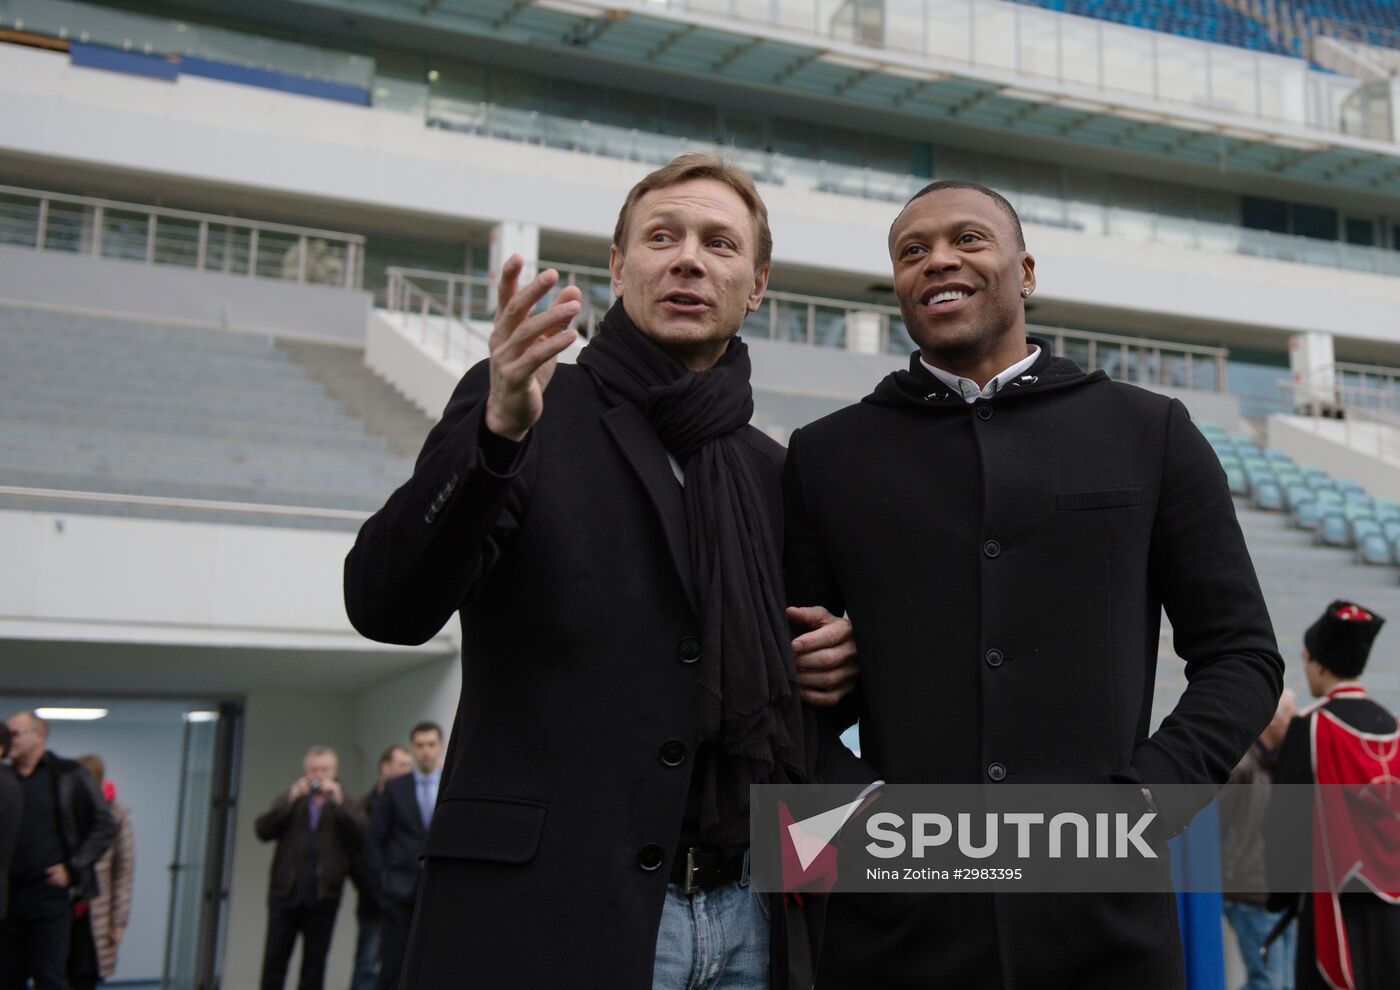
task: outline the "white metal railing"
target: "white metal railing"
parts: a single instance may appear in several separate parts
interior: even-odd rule
[[[1310,417],[1319,421],[1318,428],[1341,440],[1349,449],[1385,460],[1400,462],[1400,395],[1387,388],[1374,388],[1356,384],[1338,385],[1336,403],[1320,402],[1313,388],[1286,379],[1278,381],[1279,388],[1288,396],[1288,408],[1293,415]]]
[[[134,261],[145,264],[358,289],[363,282],[364,238],[359,235],[0,185],[0,245]]]
[[[1227,392],[1228,349],[1034,325],[1027,332],[1048,341],[1056,355],[1072,358],[1086,371],[1103,370],[1116,380],[1201,391]],[[388,268],[387,308],[407,316],[406,328],[451,365],[472,354],[467,340],[475,338],[478,355],[488,333],[475,324],[488,323],[494,318],[489,299],[491,283],[488,277],[399,268]],[[873,314],[879,331],[872,342],[879,353],[908,353],[914,349],[897,307],[769,290],[760,308],[748,317],[741,330],[747,337],[845,349],[852,317]],[[577,284],[584,300],[577,327],[585,338],[591,336],[612,301],[610,273],[606,269],[541,261],[539,267],[559,270],[561,278],[554,291]]]
[[[605,157],[662,164],[687,151],[713,151],[747,170],[757,181],[820,192],[902,204],[931,179],[916,176],[683,138],[478,102],[469,102],[434,96],[427,101],[425,112],[428,125],[491,137]],[[1082,199],[1070,199],[1036,187],[1010,189],[996,179],[968,172],[957,177],[976,180],[985,177],[1016,204],[1023,222],[1107,236],[1330,267],[1400,276],[1400,251],[1247,228],[1236,224]]]

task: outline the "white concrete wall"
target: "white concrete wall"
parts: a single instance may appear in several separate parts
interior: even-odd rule
[[[1361,484],[1369,495],[1400,498],[1400,430],[1373,424],[1277,414],[1269,417],[1267,424],[1268,445],[1286,451],[1297,463],[1314,465],[1326,471],[1333,477],[1353,480]]]
[[[0,302],[146,317],[160,320],[359,346],[363,341],[363,329],[372,298],[368,292],[263,278],[254,278],[113,259],[0,245]]]
[[[353,229],[357,207],[373,206],[476,221],[516,220],[561,233],[598,238],[610,234],[622,193],[648,169],[645,165],[426,128],[416,117],[184,77],[172,83],[72,67],[62,55],[8,46],[0,50],[0,101],[7,109],[0,150],[345,203],[345,226]],[[1037,258],[1040,297],[1138,312],[1181,315],[1279,331],[1280,337],[1301,330],[1322,330],[1356,338],[1400,342],[1400,279],[1030,225],[1026,235]],[[775,241],[775,264],[850,271],[886,281],[889,269],[884,237],[895,206],[856,198],[764,185]]]
[[[6,567],[0,568],[0,638],[87,639],[269,649],[384,650],[358,636],[345,615],[342,594],[342,563],[355,537],[353,533],[137,519],[79,514],[0,511],[0,545],[5,548]],[[429,647],[424,656],[446,650],[445,640]]]

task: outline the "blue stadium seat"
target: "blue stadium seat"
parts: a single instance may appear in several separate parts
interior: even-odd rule
[[[1296,527],[1309,530],[1316,530],[1320,524],[1322,505],[1317,499],[1302,502],[1293,510],[1292,521]]]
[[[1286,508],[1291,512],[1297,509],[1302,502],[1309,501],[1315,501],[1315,495],[1311,490],[1301,485],[1292,485],[1284,488],[1284,500]]]
[[[1368,533],[1357,542],[1356,558],[1361,562],[1370,565],[1388,565],[1393,563],[1390,543],[1379,533]]]
[[[1224,465],[1229,489],[1234,495],[1247,495],[1250,489],[1248,476],[1238,462],[1233,463]]]
[[[1285,507],[1283,491],[1278,484],[1272,481],[1264,481],[1256,484],[1252,484],[1251,503],[1255,508],[1274,511],[1282,511]]]
[[[1318,529],[1318,539],[1321,543],[1333,546],[1348,547],[1352,545],[1351,533],[1348,521],[1343,513],[1336,511],[1328,511],[1320,517]]]

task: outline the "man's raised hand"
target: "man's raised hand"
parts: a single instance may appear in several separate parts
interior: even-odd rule
[[[498,305],[490,340],[490,386],[485,413],[485,424],[493,433],[519,443],[543,413],[543,395],[555,369],[557,356],[572,344],[578,333],[568,326],[581,309],[581,291],[575,286],[564,287],[545,310],[532,315],[531,311],[558,281],[559,275],[553,268],[543,271],[521,288],[516,285],[524,265],[520,255],[512,255],[502,267],[498,291]]]

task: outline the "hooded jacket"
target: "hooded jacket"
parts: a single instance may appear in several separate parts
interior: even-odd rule
[[[1161,790],[1165,832],[1179,831],[1234,766],[1274,713],[1283,667],[1220,464],[1180,402],[1082,370],[1042,347],[1037,362],[991,397],[967,403],[913,357],[909,370],[891,374],[864,401],[797,431],[791,439],[785,479],[789,600],[815,601],[852,617],[860,644],[862,677],[851,714],[860,721],[862,757],[891,783],[1141,782],[1150,785],[1196,785],[1202,799],[1183,803],[1180,789]],[[883,986],[1037,987],[1177,987],[1184,979],[1173,902],[1168,895],[941,895],[924,898],[888,895],[833,897],[817,987],[840,987],[864,976]],[[1176,653],[1186,661],[1187,690],[1171,715],[1150,733],[1162,608],[1171,620]]]

